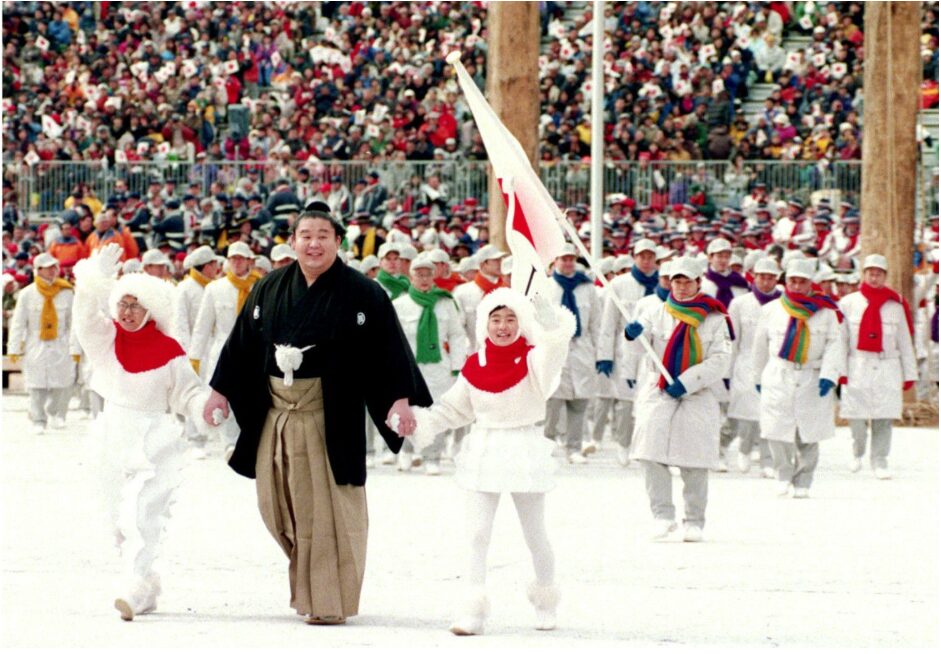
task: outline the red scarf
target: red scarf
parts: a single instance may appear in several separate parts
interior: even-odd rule
[[[457,273],[453,273],[449,277],[439,278],[435,278],[434,282],[437,287],[449,292],[452,292],[456,286],[465,282],[466,280]]]
[[[478,272],[475,277],[474,281],[483,292],[485,296],[494,290],[506,286],[502,279],[498,277],[497,282],[492,282],[483,275],[482,273]]]
[[[474,388],[491,393],[499,393],[513,387],[523,380],[528,373],[527,356],[532,347],[521,335],[516,341],[507,346],[497,346],[488,338],[485,342],[486,366],[481,366],[478,353],[471,354],[467,359],[462,369],[461,373]]]
[[[115,321],[116,335],[114,348],[116,356],[122,367],[129,373],[140,373],[159,368],[174,358],[185,355],[184,351],[177,341],[158,330],[154,321],[150,320],[139,330],[132,332],[127,330]]]
[[[874,288],[863,282],[860,287],[860,292],[867,299],[868,304],[862,315],[857,342],[857,348],[862,351],[875,352],[883,352],[883,329],[880,310],[885,302],[892,300],[903,305],[910,335],[914,335],[914,328],[910,308],[906,300],[893,290],[888,287]]]
[[[794,223],[791,231],[790,238],[787,245],[788,249],[797,249],[799,246],[791,241],[793,238],[803,231],[804,217],[800,216],[792,219]]]
[[[859,233],[846,237],[848,240],[847,245],[843,249],[843,253],[847,253],[854,249],[857,243],[859,237]]]

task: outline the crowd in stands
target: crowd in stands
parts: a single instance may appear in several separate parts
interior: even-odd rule
[[[11,157],[29,160],[194,161],[198,158],[283,161],[485,159],[485,153],[444,55],[458,48],[472,77],[483,85],[487,51],[484,2],[213,3],[192,1],[151,3],[18,2],[4,9],[4,133]],[[750,2],[655,3],[607,2],[605,19],[606,119],[607,157],[614,160],[765,159],[855,159],[859,157],[863,19],[862,2]],[[543,5],[546,51],[541,62],[543,160],[582,159],[590,153],[589,102],[591,41],[590,8],[567,29],[560,2]],[[926,83],[938,83],[937,6],[925,2],[922,47]],[[760,115],[749,121],[741,106],[755,81],[777,84]],[[804,50],[785,51],[781,42],[789,33],[812,37]],[[231,105],[248,106],[247,120],[232,122]]]

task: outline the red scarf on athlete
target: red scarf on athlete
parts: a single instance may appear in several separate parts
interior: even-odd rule
[[[116,336],[115,341],[115,354],[122,367],[129,373],[140,373],[159,368],[178,356],[184,356],[185,352],[177,341],[158,330],[154,321],[150,320],[138,330],[133,332],[127,330],[115,321]]]
[[[505,287],[506,285],[499,276],[497,282],[492,282],[483,275],[482,273],[478,272],[475,277],[474,281],[483,291],[485,296],[497,288]]]
[[[456,273],[452,273],[450,276],[441,278],[435,278],[434,282],[437,287],[449,292],[452,292],[457,285],[464,283],[466,281],[463,277]]]
[[[895,291],[888,287],[874,288],[863,282],[860,287],[860,292],[868,300],[868,305],[863,313],[858,334],[857,346],[858,350],[878,353],[883,351],[883,330],[880,310],[884,303],[891,299],[903,305],[910,335],[914,335],[914,328],[910,308],[906,300]]]
[[[481,367],[478,353],[471,354],[467,359],[462,369],[461,373],[474,388],[491,393],[499,393],[515,386],[525,378],[528,372],[527,356],[532,347],[521,335],[516,341],[507,346],[497,346],[488,338],[485,342],[486,365]]]

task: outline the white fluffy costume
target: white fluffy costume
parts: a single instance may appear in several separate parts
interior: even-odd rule
[[[511,493],[532,559],[536,578],[527,593],[536,610],[537,629],[553,629],[559,594],[555,581],[554,555],[545,529],[544,493],[554,485],[553,442],[545,438],[540,424],[546,417],[546,403],[558,387],[569,344],[577,325],[573,314],[559,304],[537,299],[537,307],[519,292],[503,287],[488,294],[479,305],[476,318],[476,342],[481,344],[479,351],[469,356],[455,384],[430,408],[414,408],[416,420],[415,443],[418,448],[442,431],[474,423],[455,462],[457,484],[468,490],[465,515],[469,549],[467,582],[459,613],[450,630],[457,635],[482,634],[489,604],[485,589],[487,552],[495,514],[502,492]],[[499,347],[489,342],[487,326],[492,312],[503,305],[516,313],[520,336],[510,345]]]
[[[490,314],[496,307],[507,306],[517,314],[520,337],[533,347],[526,353],[528,373],[516,384],[497,393],[476,387],[466,377],[467,364],[451,388],[429,409],[415,408],[417,427],[414,436],[416,448],[430,443],[436,433],[474,423],[455,462],[457,470],[456,478],[459,485],[469,490],[489,492],[543,492],[552,488],[553,457],[554,444],[544,437],[542,428],[535,425],[545,419],[546,402],[558,386],[570,339],[575,331],[575,317],[563,307],[553,306],[554,325],[546,328],[537,322],[532,303],[519,293],[506,288],[500,288],[487,295],[479,305],[476,321],[476,342],[483,344],[487,341],[487,326]],[[487,371],[487,352],[495,350],[482,345],[474,355],[481,370]]]
[[[104,489],[121,553],[123,572],[122,593],[116,603],[124,619],[155,609],[159,583],[153,568],[174,493],[182,478],[183,426],[177,414],[202,422],[202,410],[209,393],[191,367],[180,345],[168,336],[172,319],[171,286],[147,274],[133,273],[114,280],[119,254],[106,249],[75,266],[76,292],[73,321],[76,335],[92,367],[91,387],[104,398],[104,408],[92,428],[101,445]],[[117,303],[125,296],[133,296],[147,311],[141,327],[133,333],[117,323]]]

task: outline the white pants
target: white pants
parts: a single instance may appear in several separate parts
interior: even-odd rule
[[[554,555],[545,528],[545,493],[511,493],[515,505],[526,543],[531,553],[536,580],[539,585],[548,586],[554,584]],[[486,577],[486,560],[492,532],[492,526],[501,495],[500,493],[469,491],[467,495],[467,519],[466,528],[469,539],[469,583],[473,585],[484,585]]]
[[[65,420],[69,401],[73,388],[70,386],[61,388],[28,388],[28,395],[30,399],[29,417],[32,423],[45,426],[49,417],[55,417]]]

